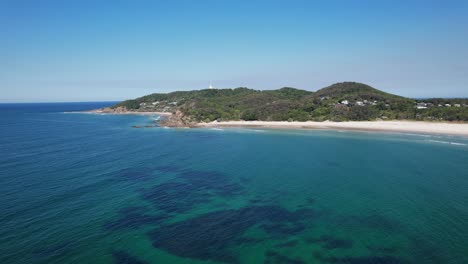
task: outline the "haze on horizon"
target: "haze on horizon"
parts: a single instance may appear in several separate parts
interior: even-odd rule
[[[217,1],[213,0],[195,1],[183,0],[163,1],[25,1],[8,0],[0,2],[0,102],[105,101],[128,99],[155,92],[165,92],[206,88],[211,80],[216,88],[245,86],[256,89],[274,89],[287,86],[313,91],[337,82],[354,81],[365,83],[384,91],[410,97],[468,97],[468,1],[405,1],[401,0],[389,1],[308,1],[304,0],[282,1]]]

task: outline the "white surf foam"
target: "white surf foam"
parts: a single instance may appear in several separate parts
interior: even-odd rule
[[[404,135],[416,136],[427,137],[432,137],[434,136],[424,134],[420,134],[410,133],[404,133]]]
[[[466,146],[468,145],[464,143],[454,142],[447,141],[433,140],[428,140],[426,141],[437,143],[445,144],[456,145],[462,146]]]

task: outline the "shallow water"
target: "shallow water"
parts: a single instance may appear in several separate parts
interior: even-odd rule
[[[135,129],[131,126],[152,124],[156,117],[83,114],[67,113],[72,111],[101,107],[107,103],[77,103],[73,104],[0,104],[0,211],[0,263],[468,263],[468,138],[412,134],[392,134],[340,131],[281,131],[262,129],[178,129],[150,128]]]

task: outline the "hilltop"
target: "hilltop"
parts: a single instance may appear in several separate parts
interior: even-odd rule
[[[112,107],[113,111],[160,112],[168,112],[175,113],[171,119],[175,124],[187,124],[203,122],[238,120],[285,121],[312,121],[387,120],[427,120],[450,121],[468,121],[468,99],[428,99],[423,101],[399,96],[384,92],[365,84],[354,82],[341,82],[318,90],[314,92],[288,87],[275,90],[256,90],[243,87],[232,89],[208,89],[189,91],[180,91],[168,93],[156,93],[130,100],[124,101]]]

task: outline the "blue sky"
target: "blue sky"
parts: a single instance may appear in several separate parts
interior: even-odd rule
[[[135,1],[44,1],[2,0],[0,6],[0,102],[77,101],[121,100],[152,93],[206,88],[211,80],[218,88],[246,86],[257,89],[273,89],[289,86],[313,91],[336,82],[345,81],[363,82],[386,91],[409,97],[468,97],[468,1],[384,1],[353,1],[349,0],[335,1],[290,0],[276,1],[205,0]]]

